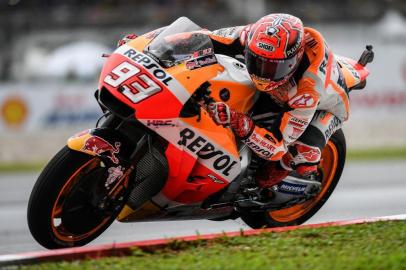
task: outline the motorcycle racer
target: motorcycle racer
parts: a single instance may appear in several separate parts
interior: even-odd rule
[[[270,14],[250,25],[220,29],[212,32],[211,37],[215,44],[228,45],[233,53],[239,52],[243,55],[248,72],[257,89],[266,94],[260,96],[259,100],[255,106],[254,113],[265,115],[270,112],[270,108],[279,108],[279,118],[273,125],[265,127],[256,126],[253,120],[248,116],[229,108],[225,103],[215,103],[210,106],[210,111],[216,123],[230,126],[241,139],[259,156],[269,161],[258,171],[256,179],[260,187],[270,187],[280,182],[294,169],[301,177],[307,177],[317,172],[317,165],[320,161],[321,151],[333,133],[340,128],[349,115],[349,101],[346,87],[340,69],[332,53],[321,34],[313,28],[304,27],[300,19],[287,14]],[[220,46],[223,51],[225,46]]]
[[[333,54],[321,34],[314,29],[305,27],[299,18],[286,14],[270,14],[250,25],[225,28],[207,32],[213,42],[215,53],[229,55],[235,57],[243,57],[249,74],[255,86],[261,93],[252,113],[252,117],[231,109],[226,103],[220,102],[209,104],[209,111],[214,121],[219,125],[230,126],[236,135],[261,158],[267,161],[257,172],[256,179],[260,188],[268,188],[280,182],[293,170],[300,176],[306,178],[315,174],[321,157],[321,152],[328,140],[349,116],[349,99],[343,77]],[[274,114],[278,115],[277,120],[270,125],[254,123],[256,119],[263,119]]]

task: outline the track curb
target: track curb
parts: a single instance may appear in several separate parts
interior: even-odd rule
[[[130,255],[135,247],[145,251],[152,250],[156,250],[167,246],[175,241],[180,241],[190,242],[200,240],[209,240],[224,237],[249,236],[272,232],[276,233],[289,231],[306,228],[318,228],[336,226],[341,226],[375,222],[380,221],[406,220],[406,214],[398,215],[348,220],[315,224],[262,229],[252,230],[254,229],[229,232],[211,234],[188,236],[162,239],[128,242],[117,243],[96,245],[87,247],[71,248],[47,251],[30,252],[4,255],[0,255],[0,267],[15,265],[32,264],[45,262],[68,261],[115,256],[125,256]]]

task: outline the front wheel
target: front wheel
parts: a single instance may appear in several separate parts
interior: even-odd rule
[[[48,164],[39,177],[33,189],[29,200],[27,216],[29,228],[32,235],[41,245],[49,249],[79,246],[87,244],[106,230],[116,217],[124,204],[126,198],[127,188],[121,189],[120,193],[114,194],[114,200],[106,201],[109,191],[106,182],[111,173],[105,165],[98,157],[92,156],[63,147]]]
[[[342,130],[338,130],[330,139],[323,150],[319,168],[321,170],[323,177],[321,185],[321,190],[318,195],[313,198],[308,200],[301,204],[295,205],[288,208],[266,212],[260,212],[245,214],[241,217],[245,223],[253,228],[275,227],[279,227],[295,225],[300,225],[312,217],[325,203],[333,192],[340,179],[344,167],[346,154],[346,144],[344,135]]]

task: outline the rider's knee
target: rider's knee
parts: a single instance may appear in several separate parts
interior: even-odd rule
[[[311,174],[317,171],[317,165],[319,164],[321,157],[321,151],[320,147],[308,145],[301,142],[297,142],[289,148],[289,152],[281,159],[281,165],[284,169],[289,170],[295,170],[300,175],[306,176]]]

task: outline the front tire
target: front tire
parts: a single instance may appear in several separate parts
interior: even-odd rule
[[[322,172],[323,176],[320,193],[315,197],[301,204],[295,205],[288,208],[266,212],[260,212],[245,214],[241,216],[242,219],[246,224],[255,229],[260,228],[284,227],[285,226],[299,225],[305,222],[313,216],[325,203],[333,192],[339,181],[344,167],[346,154],[346,143],[344,135],[341,129],[332,136],[323,150],[319,168]]]
[[[126,194],[120,194],[119,200],[114,202],[108,209],[101,209],[98,204],[107,193],[105,186],[107,170],[99,158],[72,150],[65,146],[55,155],[42,172],[32,190],[28,205],[27,218],[30,231],[33,237],[44,247],[51,249],[80,246],[85,245],[97,237],[111,225],[124,204]]]

